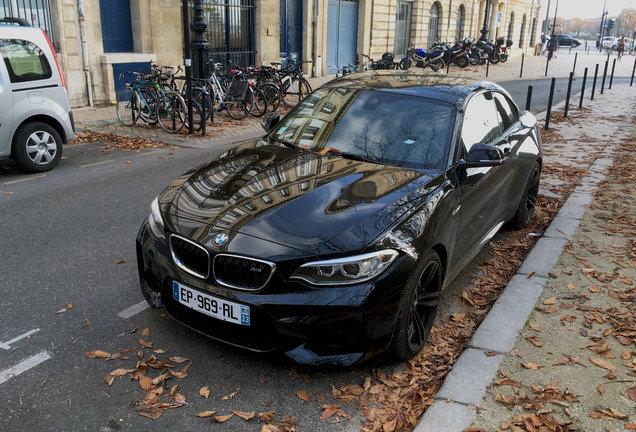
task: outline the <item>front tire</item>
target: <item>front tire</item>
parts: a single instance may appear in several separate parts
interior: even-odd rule
[[[511,229],[523,229],[528,225],[536,207],[539,193],[539,189],[541,169],[539,163],[535,161],[530,172],[529,176],[523,191],[518,208],[513,218],[510,222]]]
[[[25,124],[19,128],[14,137],[12,145],[12,156],[16,164],[24,170],[32,173],[48,171],[57,165],[61,158],[63,149],[62,144],[62,140],[58,132],[51,126],[45,123],[39,122],[35,122]]]
[[[399,63],[399,69],[402,70],[407,70],[412,66],[412,62],[410,58],[409,60],[408,58],[406,59],[402,59]]]
[[[396,356],[405,360],[411,359],[419,353],[425,345],[436,316],[443,279],[443,272],[440,258],[435,251],[429,251],[419,261],[406,284],[399,306],[398,318],[392,342],[391,349]]]
[[[504,63],[506,62],[508,58],[508,54],[502,53],[503,54],[499,54],[500,60],[503,64]]]

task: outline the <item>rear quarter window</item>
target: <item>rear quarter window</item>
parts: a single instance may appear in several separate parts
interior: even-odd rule
[[[26,82],[51,78],[52,74],[52,69],[48,61],[44,52],[35,44],[29,41],[16,39],[0,39],[0,51],[8,71],[11,83],[15,83]]]

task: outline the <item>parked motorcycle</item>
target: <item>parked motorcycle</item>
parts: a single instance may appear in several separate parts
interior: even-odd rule
[[[513,45],[513,41],[509,39],[503,37],[499,37],[496,41],[496,51],[499,55],[499,60],[502,62],[506,62],[508,58],[508,53],[507,49]]]
[[[470,45],[473,43],[466,40],[472,38],[467,38],[461,43],[457,43],[451,47],[449,44],[445,44],[445,61],[448,63],[453,63],[462,68],[467,67],[470,63],[468,55]]]
[[[426,68],[428,65],[434,71],[444,70],[445,64],[443,57],[444,57],[444,49],[440,47],[432,47],[427,53],[424,49],[412,47],[408,48],[406,56],[399,62],[399,68],[402,70],[406,70],[413,66],[421,68]]]
[[[375,62],[370,56],[362,54],[360,55],[365,58],[370,62],[366,65],[368,69],[377,70],[396,69],[396,65],[394,61],[394,55],[387,52],[382,55],[381,60]]]

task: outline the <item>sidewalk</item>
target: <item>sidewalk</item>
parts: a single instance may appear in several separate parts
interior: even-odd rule
[[[552,130],[543,134],[547,168],[568,166],[584,173],[583,178],[554,178],[554,171],[544,169],[542,193],[558,191],[558,182],[573,181],[577,186],[487,315],[458,359],[415,429],[419,432],[546,431],[605,431],[636,430],[636,377],[635,349],[636,325],[634,311],[636,304],[636,179],[633,153],[636,148],[636,87],[616,86],[585,105],[584,109],[571,111],[572,119],[562,120],[562,108],[553,110]]]

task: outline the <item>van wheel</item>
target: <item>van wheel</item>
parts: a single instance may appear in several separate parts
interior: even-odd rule
[[[47,124],[39,122],[33,122],[21,126],[15,134],[12,145],[12,156],[16,164],[26,171],[31,172],[42,172],[50,170],[57,165],[62,155],[62,141],[59,134],[54,128]]]

